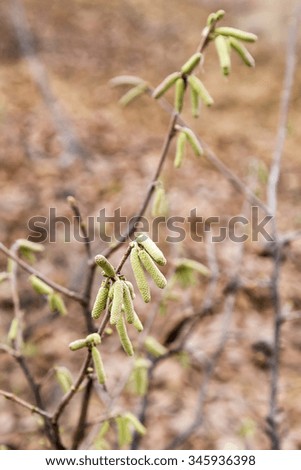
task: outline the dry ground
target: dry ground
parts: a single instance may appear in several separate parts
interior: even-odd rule
[[[119,206],[125,215],[133,215],[140,203],[157,161],[168,122],[166,114],[149,97],[143,97],[129,108],[121,109],[117,103],[120,93],[108,86],[108,79],[120,74],[136,74],[154,84],[179,67],[196,48],[203,23],[212,9],[223,7],[227,10],[226,23],[258,33],[259,41],[250,47],[257,63],[255,70],[246,69],[237,59],[233,60],[233,72],[227,80],[220,75],[213,46],[207,50],[203,78],[217,104],[211,109],[203,110],[198,122],[192,122],[187,107],[184,116],[227,165],[244,180],[252,179],[257,194],[265,200],[266,174],[274,148],[285,59],[285,47],[291,2],[263,1],[131,0],[65,0],[23,0],[39,56],[47,70],[50,85],[73,125],[88,155],[65,166],[60,144],[48,109],[31,77],[27,63],[21,55],[9,13],[10,1],[0,3],[0,182],[1,186],[0,215],[1,241],[9,246],[15,239],[28,237],[27,221],[34,215],[48,215],[48,207],[56,207],[58,215],[71,215],[65,198],[70,194],[77,196],[85,215],[96,215],[104,206],[109,214]],[[221,449],[227,447],[265,449],[270,445],[264,430],[268,407],[269,361],[265,354],[254,350],[254,343],[261,341],[270,346],[272,338],[272,312],[268,283],[272,264],[270,258],[259,256],[260,244],[249,241],[244,248],[243,277],[246,287],[239,292],[231,325],[231,335],[210,383],[205,406],[203,426],[182,445],[188,449],[202,448]],[[176,358],[162,363],[155,373],[147,418],[148,433],[140,446],[149,449],[164,448],[190,421],[194,414],[196,397],[202,378],[206,359],[219,340],[222,304],[218,304],[212,316],[201,322],[189,340],[189,349],[195,352],[191,367],[183,368]],[[204,217],[222,216],[224,220],[241,212],[243,198],[205,159],[197,160],[189,153],[181,171],[174,171],[171,152],[163,176],[170,203],[170,215],[187,216],[193,207]],[[301,321],[287,321],[283,327],[280,380],[280,414],[283,449],[301,448],[300,402],[301,384],[300,350],[301,346]],[[49,321],[32,330],[28,348],[31,365],[41,380],[54,365],[67,365],[76,376],[79,355],[70,354],[67,344],[85,333],[79,306],[67,300],[69,314],[66,318]],[[279,189],[279,228],[283,231],[300,229],[301,218],[299,202],[301,193],[300,176],[300,63],[298,63]],[[83,283],[84,249],[78,242],[64,243],[63,229],[58,229],[58,243],[45,245],[45,254],[39,257],[37,268],[59,283],[80,290]],[[37,419],[26,411],[0,398],[0,444],[19,449],[43,448],[47,445],[37,427]],[[177,320],[198,310],[205,292],[205,282],[200,278],[197,286],[187,290],[176,289],[177,299],[168,304],[166,316],[156,318],[152,333],[162,341]],[[282,302],[294,311],[301,308],[300,283],[301,242],[295,242],[288,249],[281,280]],[[29,327],[34,327],[38,320],[49,315],[47,306],[30,290],[26,275],[20,272],[21,299]],[[32,400],[20,371],[10,358],[1,354],[0,387]],[[109,391],[129,365],[113,336],[107,340],[103,359],[109,371]],[[221,274],[218,290],[220,294],[235,267],[235,246],[229,241],[215,246]],[[204,243],[192,243],[189,237],[179,246],[164,246],[168,257],[183,255],[207,263]],[[13,312],[7,283],[0,286],[0,336],[4,342]],[[62,394],[50,378],[45,384],[45,397],[51,409]],[[154,290],[154,301],[148,309],[137,299],[137,309],[143,319],[158,309],[159,296]],[[139,402],[126,391],[118,403],[121,408],[136,410]],[[76,402],[68,409],[64,423],[66,435],[75,418]],[[91,408],[91,417],[102,413],[102,406],[95,396]],[[95,253],[103,248],[103,243],[97,240],[94,246]],[[0,256],[1,270],[5,269],[5,258]],[[117,262],[121,252],[112,258]]]

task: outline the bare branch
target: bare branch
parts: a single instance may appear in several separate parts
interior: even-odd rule
[[[0,395],[7,399],[12,401],[27,409],[33,413],[34,413],[38,414],[44,418],[50,419],[50,414],[36,406],[22,399],[21,399],[12,393],[0,389]]]

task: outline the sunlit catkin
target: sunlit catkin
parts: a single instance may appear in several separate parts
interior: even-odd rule
[[[57,312],[61,315],[64,316],[67,314],[67,310],[64,302],[62,298],[59,294],[55,293],[53,293],[48,296],[48,300],[49,306],[51,311],[56,312]]]
[[[190,95],[191,107],[192,115],[194,118],[198,118],[200,113],[200,104],[199,95],[195,90],[194,88],[190,87]]]
[[[86,339],[79,339],[74,341],[69,344],[69,347],[71,351],[75,351],[83,348],[87,346],[86,341]]]
[[[227,39],[222,35],[218,35],[215,39],[215,45],[217,52],[219,60],[220,66],[224,75],[226,76],[229,75],[231,68],[231,61]]]
[[[106,377],[102,359],[100,354],[98,350],[95,346],[93,346],[91,351],[92,353],[92,357],[95,371],[98,381],[100,384],[104,384],[106,380]]]
[[[183,106],[185,91],[185,82],[183,78],[179,78],[176,82],[175,89],[175,99],[174,106],[177,113],[181,113]]]
[[[102,255],[98,255],[95,257],[95,261],[97,265],[101,267],[105,275],[109,276],[107,277],[115,278],[116,274],[115,270],[109,261]]]
[[[185,151],[187,139],[186,134],[183,132],[179,132],[176,144],[176,153],[174,163],[175,168],[180,168],[183,162],[185,154]]]
[[[162,289],[166,287],[167,283],[165,276],[162,274],[148,253],[144,250],[140,250],[138,254],[142,264],[153,280],[158,287]]]
[[[131,251],[130,260],[133,271],[138,288],[143,299],[145,303],[146,303],[150,302],[151,298],[150,291],[144,272],[138,255],[138,250],[137,246],[134,246]]]
[[[255,65],[255,61],[253,57],[242,43],[238,40],[230,36],[229,41],[230,45],[238,54],[246,65],[250,67],[254,67]]]
[[[149,353],[155,357],[160,357],[164,355],[168,352],[167,348],[166,348],[161,344],[153,337],[152,336],[148,336],[145,340],[144,345],[146,349]]]
[[[187,127],[182,127],[180,128],[183,133],[185,133],[187,140],[189,143],[194,153],[197,157],[202,156],[204,152],[202,147],[199,141],[193,131]]]
[[[36,292],[42,295],[49,295],[53,293],[53,289],[44,282],[34,275],[32,275],[28,278],[32,286]]]
[[[145,83],[141,83],[143,84],[139,84],[133,88],[130,89],[127,93],[123,95],[119,101],[119,104],[124,107],[128,105],[134,100],[140,96],[147,91],[148,87]]]
[[[97,294],[93,307],[92,312],[91,314],[93,319],[96,320],[100,317],[101,313],[105,310],[107,302],[107,300],[109,292],[109,287],[108,282],[104,281],[101,286]]]
[[[112,303],[110,315],[110,322],[112,325],[116,325],[121,314],[122,307],[123,301],[124,283],[119,278],[114,284],[113,298]]]
[[[134,321],[134,309],[131,294],[129,288],[126,283],[124,283],[123,298],[123,302],[124,310],[126,317],[126,319],[129,324],[132,324]]]
[[[139,317],[135,311],[134,314],[134,318],[133,325],[138,332],[142,332],[143,330],[143,325]]]
[[[200,80],[196,76],[192,75],[188,76],[188,81],[191,88],[201,99],[206,106],[211,106],[214,102],[208,91]]]
[[[124,350],[129,356],[133,356],[134,352],[133,347],[128,335],[123,315],[120,315],[120,317],[116,325],[116,327],[119,337],[122,346]]]
[[[135,299],[135,294],[133,284],[129,281],[125,281],[125,283],[128,287],[130,291],[131,297],[133,299]]]
[[[155,217],[163,216],[167,214],[167,205],[166,196],[164,188],[162,184],[158,184],[155,190],[153,203],[152,208],[152,216]]]
[[[174,72],[167,76],[156,88],[153,92],[152,94],[153,98],[157,99],[164,95],[175,83],[177,79],[181,77],[181,73],[179,72]]]
[[[198,53],[193,54],[188,60],[181,68],[181,72],[184,74],[190,74],[200,62],[202,55],[200,52],[196,52]]]
[[[254,42],[257,40],[257,36],[255,34],[247,32],[231,27],[219,27],[214,30],[215,34],[231,37],[247,42]]]
[[[162,252],[158,247],[153,241],[153,240],[143,233],[142,233],[137,236],[136,240],[149,254],[154,260],[156,263],[162,266],[166,264],[167,261]]]
[[[132,439],[132,435],[130,430],[129,423],[128,419],[123,416],[119,416],[115,418],[115,419],[117,427],[118,440],[118,444],[119,448],[121,448],[129,444],[131,444],[130,443]]]

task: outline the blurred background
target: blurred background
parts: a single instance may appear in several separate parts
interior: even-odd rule
[[[57,215],[70,217],[71,212],[66,200],[68,194],[77,197],[84,215],[96,216],[104,207],[109,215],[120,206],[123,215],[133,216],[139,208],[159,157],[169,118],[156,102],[145,95],[125,109],[117,104],[122,91],[110,87],[108,81],[116,75],[131,74],[140,76],[155,86],[168,74],[178,69],[196,49],[208,14],[220,8],[226,9],[225,24],[256,33],[260,39],[248,48],[256,60],[256,68],[248,69],[235,56],[229,78],[221,76],[214,46],[208,47],[201,77],[216,102],[211,109],[202,109],[199,120],[192,120],[187,102],[183,116],[226,165],[245,181],[251,181],[256,194],[265,201],[267,178],[276,138],[279,105],[285,66],[285,52],[289,22],[294,2],[277,0],[220,1],[210,0],[123,0],[51,0],[9,0],[0,3],[0,241],[9,246],[18,238],[28,238],[28,218],[37,215],[47,217],[49,208],[56,207]],[[270,448],[265,426],[268,404],[273,314],[268,283],[271,270],[271,258],[262,255],[261,244],[249,241],[245,247],[243,266],[243,288],[238,292],[233,314],[229,339],[210,378],[200,426],[180,444],[185,449]],[[185,359],[177,357],[163,362],[156,368],[151,385],[146,424],[149,431],[139,446],[148,449],[164,448],[191,423],[197,406],[199,393],[210,356],[219,344],[222,325],[223,292],[236,268],[236,246],[228,240],[214,247],[220,274],[216,296],[220,300],[189,337]],[[162,176],[168,197],[170,215],[186,217],[194,207],[202,217],[222,216],[225,221],[240,213],[244,199],[205,159],[198,160],[189,152],[181,171],[173,168],[174,144]],[[26,274],[20,272],[21,305],[26,314],[30,363],[41,381],[55,365],[67,365],[76,377],[80,352],[74,357],[68,350],[68,343],[83,334],[85,326],[77,303],[67,301],[69,316],[50,320],[48,306],[30,288]],[[279,415],[283,449],[301,449],[300,401],[301,385],[300,371],[301,323],[297,315],[283,326]],[[300,196],[300,82],[301,68],[298,60],[279,190],[278,226],[283,232],[301,229]],[[39,257],[35,267],[57,282],[79,291],[83,288],[85,259],[83,246],[78,242],[64,243],[64,230],[58,227],[56,244],[45,243],[45,253]],[[0,444],[22,449],[47,447],[36,417],[0,398]],[[188,288],[176,284],[172,299],[164,299],[164,315],[157,314],[151,333],[163,343],[180,319],[191,316],[200,309],[208,281],[199,275],[194,285]],[[300,281],[301,243],[296,241],[288,250],[281,280],[283,303],[295,313],[301,310]],[[113,336],[107,340],[103,358],[109,372],[109,389],[113,390],[130,364]],[[1,354],[0,387],[30,400],[31,396],[17,367],[10,357]],[[208,264],[206,243],[195,243],[188,237],[183,243],[171,247],[162,243],[166,256],[173,260],[181,255]],[[4,342],[13,314],[10,291],[6,283],[0,286],[0,338]],[[152,305],[146,307],[136,298],[137,310],[144,321],[159,311],[164,295],[154,290]],[[140,400],[126,388],[117,405],[135,412],[140,406]],[[45,382],[45,398],[51,409],[62,394],[52,379]],[[74,421],[72,412],[78,404],[77,400],[66,413],[66,433]],[[102,413],[103,407],[99,397],[94,397],[91,416]],[[104,243],[97,239],[93,249],[96,253],[104,248]],[[6,259],[0,255],[0,271],[6,270]],[[171,260],[166,276],[172,276],[174,264]],[[97,446],[92,438],[84,444],[91,448]],[[122,255],[119,251],[112,259],[116,264]],[[113,435],[109,444],[115,448]],[[125,271],[132,277],[127,265]]]

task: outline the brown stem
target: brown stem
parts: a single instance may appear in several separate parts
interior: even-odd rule
[[[79,302],[85,305],[87,301],[85,297],[58,284],[48,278],[29,265],[21,259],[10,250],[7,248],[0,242],[0,249],[5,255],[13,260],[23,269],[27,272],[34,275],[51,287],[55,290],[65,295],[70,298]]]
[[[88,377],[88,381],[82,398],[82,403],[78,423],[74,434],[72,446],[72,450],[76,450],[79,446],[83,439],[85,434],[85,427],[88,410],[90,399],[92,393],[93,387],[93,381],[92,377]]]

